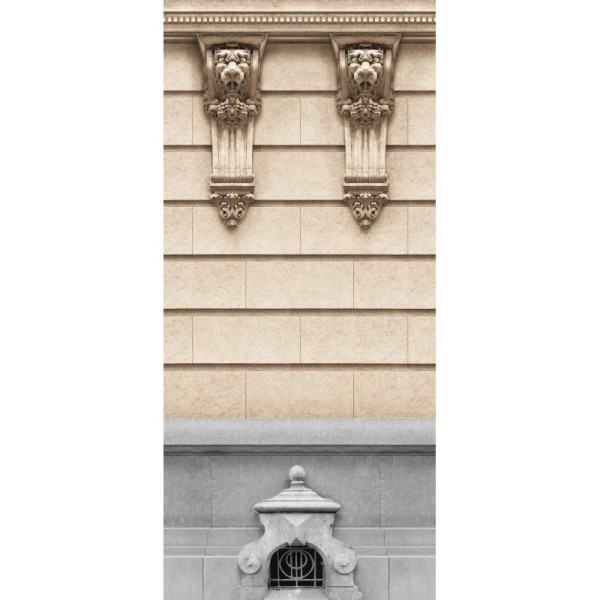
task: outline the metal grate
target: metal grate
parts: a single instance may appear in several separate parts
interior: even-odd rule
[[[323,587],[323,561],[315,549],[305,546],[299,547],[284,547],[275,552],[271,559],[269,587],[274,588],[287,588],[291,587],[306,588]]]

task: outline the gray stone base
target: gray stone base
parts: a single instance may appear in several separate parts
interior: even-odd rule
[[[321,421],[314,430],[308,422],[295,423],[296,430],[283,435],[290,421],[271,420],[262,436],[257,432],[263,425],[249,420],[248,430],[238,421],[232,434],[224,421],[212,420],[205,431],[202,420],[190,420],[168,429],[165,462],[165,600],[231,600],[241,580],[236,556],[242,546],[259,538],[262,530],[253,507],[256,502],[273,496],[288,485],[287,475],[291,465],[302,464],[307,472],[307,485],[343,505],[336,518],[335,536],[352,547],[359,556],[354,580],[366,600],[434,600],[434,571],[434,450],[433,427],[424,420],[415,420],[411,423],[388,421],[378,436],[378,423],[367,421],[362,430],[353,423],[346,428],[342,420]],[[269,428],[280,431],[277,437],[268,436]],[[336,433],[328,436],[326,425]]]

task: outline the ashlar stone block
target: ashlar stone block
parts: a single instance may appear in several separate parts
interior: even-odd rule
[[[302,232],[302,254],[359,254],[363,255],[376,254],[386,255],[391,254],[407,254],[407,208],[400,206],[386,206],[377,220],[377,226],[365,231],[358,227],[352,213],[344,206],[327,207],[323,206],[303,206],[301,210]]]
[[[203,600],[203,557],[165,557],[164,562],[164,596],[165,600]]]
[[[390,571],[389,576],[390,598],[404,599],[409,600],[435,600],[435,559],[432,557],[422,557],[390,557]]]
[[[407,316],[378,315],[376,316],[301,316],[302,344],[302,363],[327,363],[386,364],[407,362]]]
[[[223,227],[214,207],[204,206],[193,208],[193,254],[216,254],[225,255],[248,254],[300,254],[300,207],[262,206],[253,206],[244,219],[243,227],[238,227],[234,233]]]
[[[306,145],[335,145],[340,146],[344,145],[344,124],[343,119],[336,107],[335,93],[324,95],[306,95],[301,97],[301,144]]]
[[[342,190],[341,182],[344,170],[344,155],[343,150],[288,150],[284,149],[255,151],[254,160],[256,179],[256,198],[262,200],[341,200]]]
[[[247,405],[247,416],[267,418],[327,418],[344,417],[349,418],[353,416],[353,381],[352,371],[248,371],[246,375]]]
[[[354,308],[361,308],[430,309],[435,308],[435,262],[431,260],[416,261],[412,260],[357,260],[354,264]]]
[[[169,150],[164,153],[164,165],[165,169],[164,180],[164,192],[165,200],[189,200],[208,199],[209,193],[209,182],[211,171],[211,154],[209,149],[194,149],[192,150]]]
[[[389,194],[391,200],[435,200],[435,151],[427,149],[389,149],[387,154],[389,181]],[[388,209],[387,205],[384,211]]]
[[[164,395],[165,417],[170,418],[241,418],[245,416],[245,371],[173,371],[167,370],[164,374]]]
[[[187,145],[192,144],[192,96],[188,94],[177,94],[173,95],[165,95],[163,103],[164,109],[164,145]]]
[[[301,144],[300,133],[300,96],[292,94],[275,94],[271,95],[267,93],[262,95],[262,106],[260,114],[256,118],[254,137],[254,144],[258,146],[263,145],[297,145]]]
[[[203,98],[202,94],[192,94],[192,123],[193,145],[211,146],[212,142],[211,133],[211,120],[204,109],[203,102]]]
[[[404,95],[395,94],[395,101],[394,108],[388,118],[387,133],[387,145],[405,145],[409,143],[408,136],[408,98]]]
[[[302,44],[286,43],[282,44],[270,43],[264,57],[262,64],[261,86],[263,91],[275,90],[280,91],[302,91],[306,90],[319,91],[335,91],[337,87],[335,62],[329,43],[325,42],[320,44]]]
[[[358,418],[412,418],[416,417],[427,418],[435,416],[435,371],[428,370],[392,371],[372,371],[364,370],[354,372],[354,401],[355,411],[354,416]]]
[[[388,556],[360,556],[355,573],[355,582],[362,592],[365,599],[372,600],[393,600],[389,595],[388,584]]]
[[[204,84],[202,75],[200,51],[197,43],[184,44],[172,43],[167,43],[164,47],[164,89],[171,91],[199,91],[203,89]]]
[[[245,266],[244,261],[209,261],[194,259],[196,260],[169,260],[165,261],[164,280],[164,303],[166,309],[223,308],[245,308]]]
[[[165,363],[192,363],[192,317],[188,316],[166,316],[164,319],[164,359]]]
[[[411,145],[435,145],[436,141],[435,128],[435,96],[430,94],[425,95],[416,95],[408,97],[408,143]]]
[[[247,308],[353,308],[353,265],[351,261],[323,261],[311,260],[291,261],[262,260],[258,261],[248,261],[246,266]]]
[[[408,91],[435,90],[435,44],[429,43],[411,43],[409,44],[401,43],[395,68],[394,79],[394,89],[400,91]]]
[[[204,590],[205,598],[212,600],[232,600],[232,592],[240,582],[239,570],[236,556],[227,557],[219,556],[208,556],[204,558]]]
[[[300,316],[280,316],[266,315],[262,316],[234,315],[221,316],[217,315],[193,317],[194,344],[194,363],[291,363],[298,362],[300,357]]]
[[[192,243],[192,207],[166,207],[164,210],[164,253],[167,255],[176,255],[191,254],[193,250]]]
[[[409,254],[417,255],[418,254],[432,255],[436,253],[435,222],[435,207],[408,207],[408,246]]]
[[[422,363],[431,364],[435,363],[435,317],[431,316],[411,316],[408,320],[408,358],[409,362],[415,364]]]

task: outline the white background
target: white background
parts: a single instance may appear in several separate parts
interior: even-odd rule
[[[2,530],[0,596],[8,599],[55,598],[66,600],[159,599],[162,595],[162,420],[162,220],[162,6],[156,0],[99,3],[26,1],[3,6],[2,63],[2,210],[0,214],[1,274]],[[597,570],[600,500],[598,489],[598,341],[599,117],[597,16],[594,3],[444,1],[438,5],[438,363],[439,521],[438,598],[467,600],[599,598]]]

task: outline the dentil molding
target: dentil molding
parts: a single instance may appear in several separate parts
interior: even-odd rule
[[[388,179],[385,166],[388,118],[394,107],[392,80],[394,65],[401,35],[332,35],[331,39],[338,66],[338,84],[337,107],[344,118],[346,158],[344,182],[344,199],[349,205],[355,218],[362,229],[368,230],[379,215],[383,205],[388,199]]]
[[[230,231],[236,229],[248,210],[248,206],[254,199],[254,178],[252,162],[254,130],[254,119],[260,111],[261,105],[259,81],[261,59],[268,35],[234,36],[207,35],[197,34],[205,70],[206,88],[204,98],[204,109],[211,118],[212,158],[212,173],[210,183],[211,198],[217,207],[223,222]]]

